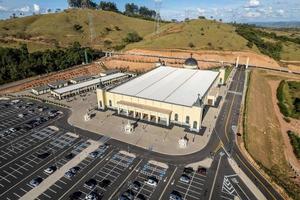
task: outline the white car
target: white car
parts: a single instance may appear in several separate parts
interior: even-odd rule
[[[10,128],[9,131],[13,133],[17,131],[16,130],[15,128]]]
[[[157,179],[154,177],[149,177],[147,178],[149,179],[145,180],[145,184],[150,185],[148,186],[156,187],[158,183]]]
[[[55,166],[51,166],[47,168],[44,170],[45,173],[50,174],[54,173],[56,171],[57,167]]]
[[[29,183],[32,187],[36,187],[44,180],[40,177],[38,177],[36,178],[31,180]]]

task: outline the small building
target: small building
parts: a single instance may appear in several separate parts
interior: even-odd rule
[[[120,73],[121,72],[98,78],[93,79],[75,84],[70,85],[66,87],[56,89],[52,91],[51,92],[52,95],[57,98],[60,99],[68,98],[76,95],[85,93],[90,91],[95,90],[101,86],[108,86],[125,80],[126,79],[130,78],[130,74]]]
[[[58,81],[47,84],[53,89],[56,89],[68,86],[68,81],[62,80],[58,80]]]
[[[79,77],[78,77],[70,79],[70,83],[75,84],[87,81],[93,79],[93,77],[89,76],[81,76]]]
[[[36,95],[40,95],[50,92],[50,88],[51,90],[50,86],[46,85],[44,85],[42,86],[36,87],[31,89],[31,92]]]
[[[198,64],[197,60],[192,57],[192,53],[191,56],[191,57],[185,60],[183,67],[189,69],[198,69]]]
[[[119,72],[121,72],[119,70],[115,69],[112,69],[108,70],[104,71],[106,72],[102,72],[101,71],[100,76],[106,76],[118,73]]]

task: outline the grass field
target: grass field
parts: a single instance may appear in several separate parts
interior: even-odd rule
[[[0,21],[0,37],[14,36],[24,38],[39,39],[50,43],[54,43],[58,42],[60,46],[66,46],[78,40],[82,45],[87,45],[99,48],[108,48],[112,46],[120,44],[127,33],[135,31],[142,37],[151,33],[154,31],[154,22],[130,17],[111,12],[95,10],[81,9],[74,9],[59,13],[32,16],[23,18]],[[111,44],[107,46],[104,45],[104,41],[111,41]],[[74,25],[79,25],[78,30],[75,29]]]
[[[271,75],[264,71],[258,70],[253,70],[250,81],[246,106],[247,111],[245,115],[245,133],[244,137],[246,148],[251,155],[279,185],[285,188],[288,194],[296,199],[300,199],[300,189],[292,180],[293,173],[286,160],[283,149],[284,143],[278,119],[276,116],[271,97],[272,95],[271,88],[268,82],[271,80],[279,80],[286,79],[286,77],[282,77],[275,75]]]
[[[152,34],[145,37],[143,41],[129,45],[127,49],[139,48],[154,49],[172,48],[185,49],[218,50],[248,50],[250,49],[246,46],[247,40],[237,34],[234,27],[230,25],[209,20],[193,20],[183,23],[173,24],[175,23],[168,24],[164,26],[158,35]],[[258,51],[255,47],[251,50],[258,52]]]

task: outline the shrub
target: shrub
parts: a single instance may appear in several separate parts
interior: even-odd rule
[[[78,24],[74,24],[73,27],[74,30],[77,31],[81,31],[82,30],[82,26]]]
[[[191,48],[194,48],[196,46],[191,42],[187,45]]]
[[[137,32],[131,32],[127,34],[127,36],[122,40],[126,43],[132,43],[141,41],[143,38],[140,36],[139,36]]]

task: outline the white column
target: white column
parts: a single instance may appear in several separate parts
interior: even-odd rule
[[[247,69],[248,69],[249,63],[249,57],[247,57],[246,68]]]
[[[239,57],[238,55],[236,62],[236,69],[238,67],[239,61]]]

